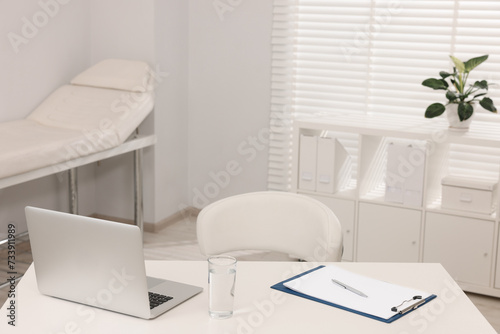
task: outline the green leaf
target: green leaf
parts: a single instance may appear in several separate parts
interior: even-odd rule
[[[445,109],[445,107],[443,104],[439,103],[433,103],[435,104],[431,104],[426,110],[425,115],[426,118],[433,118],[439,116],[444,113]]]
[[[450,91],[447,91],[446,94],[446,98],[451,102],[452,102],[458,97],[455,95],[456,94]]]
[[[471,104],[461,102],[458,106],[458,115],[460,119],[460,121],[462,121],[466,120],[472,116],[473,112],[473,108]]]
[[[476,81],[473,86],[476,87],[481,88],[479,89],[484,89],[488,90],[488,85],[487,81],[483,80],[481,81]]]
[[[422,83],[423,86],[429,87],[435,90],[446,90],[448,87],[449,86],[447,82],[443,79],[438,79],[431,78],[424,80]]]
[[[448,77],[452,75],[452,74],[449,73],[445,71],[440,71],[439,73],[442,78],[442,79],[446,79]]]
[[[488,93],[482,93],[480,94],[474,95],[474,99],[475,98],[486,95]]]
[[[473,70],[476,67],[488,59],[488,55],[483,55],[485,56],[476,57],[469,60],[464,63],[465,68],[465,72],[469,72]]]
[[[465,66],[463,62],[457,58],[453,56],[450,55],[450,57],[455,65],[456,69],[461,73],[465,72]]]
[[[496,107],[494,106],[493,101],[489,98],[485,97],[479,102],[481,106],[485,109],[496,113],[497,111]]]

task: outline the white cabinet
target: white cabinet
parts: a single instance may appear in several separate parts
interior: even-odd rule
[[[500,291],[500,245],[498,246],[497,255],[496,272],[495,288],[499,289]],[[500,240],[500,232],[499,230],[498,240]]]
[[[335,214],[339,220],[342,226],[343,240],[343,255],[342,260],[347,261],[353,261],[354,231],[355,209],[355,202],[352,200],[340,199],[329,197],[317,195],[309,195],[312,197],[322,202],[330,208]]]
[[[460,282],[473,284],[483,286],[489,286],[492,269],[492,264],[494,241],[494,222],[485,220],[474,219],[470,218],[429,212],[426,217],[425,237],[424,248],[424,262],[440,262],[454,279]]]
[[[498,182],[500,175],[500,123],[488,123],[474,122],[467,132],[450,132],[444,118],[431,119],[386,115],[369,115],[343,114],[326,120],[309,118],[294,121],[291,183],[291,190],[317,198],[328,205],[338,216],[343,227],[344,239],[344,260],[353,261],[430,262],[441,262],[465,290],[500,297],[500,200],[498,195],[499,189],[492,188],[493,209],[479,212],[463,207],[446,207],[443,203],[442,179],[449,175],[471,180],[476,176]],[[302,175],[307,179],[308,175],[327,174],[329,180],[342,180],[336,188],[308,187],[300,184],[299,161],[311,171]],[[306,154],[301,156],[300,137],[319,141],[323,138],[332,138],[339,149],[326,151],[340,153],[319,158],[320,150],[303,150]],[[338,168],[347,160],[349,168]]]
[[[358,238],[357,260],[361,262],[418,262],[419,258],[419,249],[421,218],[421,211],[367,203],[359,203]]]

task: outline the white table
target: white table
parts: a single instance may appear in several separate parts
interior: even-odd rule
[[[336,263],[342,267],[357,273],[434,293],[437,298],[413,312],[392,323],[388,324],[322,304],[271,289],[271,285],[315,266],[311,263],[299,262],[238,262],[235,296],[235,313],[232,318],[224,320],[209,319],[207,308],[207,266],[205,262],[195,261],[146,261],[147,275],[180,281],[201,286],[205,289],[202,293],[153,320],[144,320],[103,310],[86,307],[66,301],[40,295],[37,289],[34,270],[32,265],[16,288],[16,328],[8,325],[7,310],[8,300],[1,309],[0,333],[38,333],[43,334],[76,333],[190,333],[224,334],[229,333],[247,334],[262,333],[315,333],[368,333],[401,334],[422,333],[487,334],[496,332],[440,264],[415,263],[409,264],[379,263]]]

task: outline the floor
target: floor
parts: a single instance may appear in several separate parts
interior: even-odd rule
[[[205,258],[199,251],[196,238],[195,218],[191,217],[171,225],[159,232],[155,233],[144,232],[144,255],[147,260],[204,260]],[[500,332],[500,298],[496,298],[475,294],[467,293],[469,297],[499,334]],[[16,268],[18,272],[23,272],[28,268],[32,261],[28,237],[19,239],[16,248]],[[9,275],[7,273],[7,253],[6,244],[0,246],[0,284],[6,281]],[[240,260],[273,260],[275,255],[271,254],[256,252],[242,252],[237,255]],[[8,286],[0,287],[0,306],[7,300]]]

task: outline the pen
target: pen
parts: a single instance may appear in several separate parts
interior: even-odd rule
[[[340,286],[345,289],[350,291],[358,295],[367,298],[365,297],[369,297],[368,296],[362,292],[346,284],[334,279],[332,279],[332,282]]]

